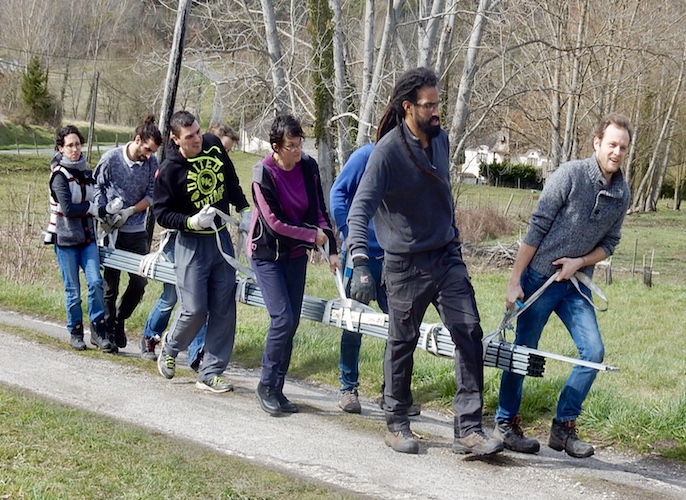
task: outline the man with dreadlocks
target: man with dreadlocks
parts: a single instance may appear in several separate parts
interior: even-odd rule
[[[453,452],[460,454],[490,455],[504,450],[502,442],[486,436],[482,428],[483,384],[482,331],[473,289],[462,257],[450,183],[448,135],[440,126],[438,78],[431,69],[417,67],[400,76],[378,128],[377,143],[370,157],[348,215],[348,246],[354,267],[351,282],[351,298],[365,303],[374,298],[375,284],[368,266],[367,231],[369,219],[373,216],[378,241],[385,254],[383,274],[388,298],[390,328],[384,360],[384,397],[387,428],[385,443],[396,451],[404,453],[418,453],[418,444],[411,431],[408,410],[413,402],[410,388],[414,353],[419,337],[419,326],[429,305],[433,303],[455,344],[455,365],[457,390],[453,403],[455,414]]]

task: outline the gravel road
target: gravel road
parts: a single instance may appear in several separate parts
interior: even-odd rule
[[[259,377],[257,372],[232,366],[225,375],[237,387],[234,393],[217,395],[198,392],[190,371],[183,371],[171,381],[107,357],[90,358],[67,349],[61,349],[26,340],[8,332],[7,326],[15,326],[68,340],[63,326],[0,310],[0,383],[22,388],[41,396],[204,445],[226,454],[236,456],[292,474],[317,479],[371,498],[394,499],[681,499],[686,498],[686,467],[644,456],[629,456],[608,448],[598,449],[592,458],[574,459],[543,446],[540,454],[528,455],[506,452],[489,459],[464,458],[451,453],[452,423],[450,417],[429,411],[413,419],[413,429],[420,437],[420,455],[405,455],[394,452],[383,444],[383,414],[371,400],[363,401],[363,416],[346,415],[338,409],[336,390],[287,381],[286,394],[301,406],[301,413],[279,418],[271,417],[259,409],[254,393]],[[119,354],[137,358],[137,341]]]

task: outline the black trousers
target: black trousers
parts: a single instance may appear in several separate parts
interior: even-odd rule
[[[386,253],[383,274],[388,298],[390,327],[384,362],[386,421],[389,430],[393,432],[410,428],[410,423],[407,412],[412,403],[411,382],[413,367],[413,356],[419,337],[419,327],[430,303],[435,306],[445,327],[449,330],[456,347],[454,358],[457,390],[453,400],[455,437],[463,437],[475,431],[481,430],[482,421],[483,391],[482,331],[473,288],[458,245],[452,242],[445,247],[429,252],[399,255]]]
[[[129,281],[126,289],[117,303],[121,270],[106,267],[103,273],[105,309],[105,319],[108,325],[113,325],[113,319],[125,320],[129,318],[143,297],[147,279],[134,273],[128,273]],[[116,241],[115,248],[142,255],[148,254],[150,246],[148,242],[147,234],[145,231],[133,233],[124,233],[119,231]]]

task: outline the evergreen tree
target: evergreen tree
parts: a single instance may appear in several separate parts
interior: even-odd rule
[[[29,62],[27,69],[23,77],[21,87],[23,101],[26,107],[27,117],[35,123],[52,123],[55,119],[55,102],[48,90],[48,72],[44,68],[38,56],[33,56]]]

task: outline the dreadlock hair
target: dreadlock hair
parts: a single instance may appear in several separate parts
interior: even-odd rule
[[[144,143],[151,139],[152,139],[157,146],[160,146],[162,143],[162,138],[161,133],[155,122],[155,117],[152,115],[148,115],[144,122],[137,127],[134,133],[134,137],[139,136],[142,142]]]
[[[438,84],[438,79],[433,70],[425,67],[421,67],[409,70],[400,77],[395,86],[389,102],[380,120],[378,128],[376,140],[377,142],[387,133],[395,127],[401,124],[406,114],[401,104],[406,100],[411,102],[416,103],[418,90],[424,87],[436,87]]]
[[[427,87],[438,87],[438,79],[434,71],[425,67],[420,67],[407,71],[400,77],[395,86],[389,103],[386,108],[381,118],[378,126],[376,139],[377,143],[385,135],[396,127],[401,127],[405,116],[405,111],[402,104],[405,100],[416,104],[417,98],[417,94],[420,89]],[[409,157],[415,165],[422,172],[442,183],[442,179],[434,173],[424,168],[415,156],[406,139],[405,135],[401,130],[400,137],[404,147]]]

